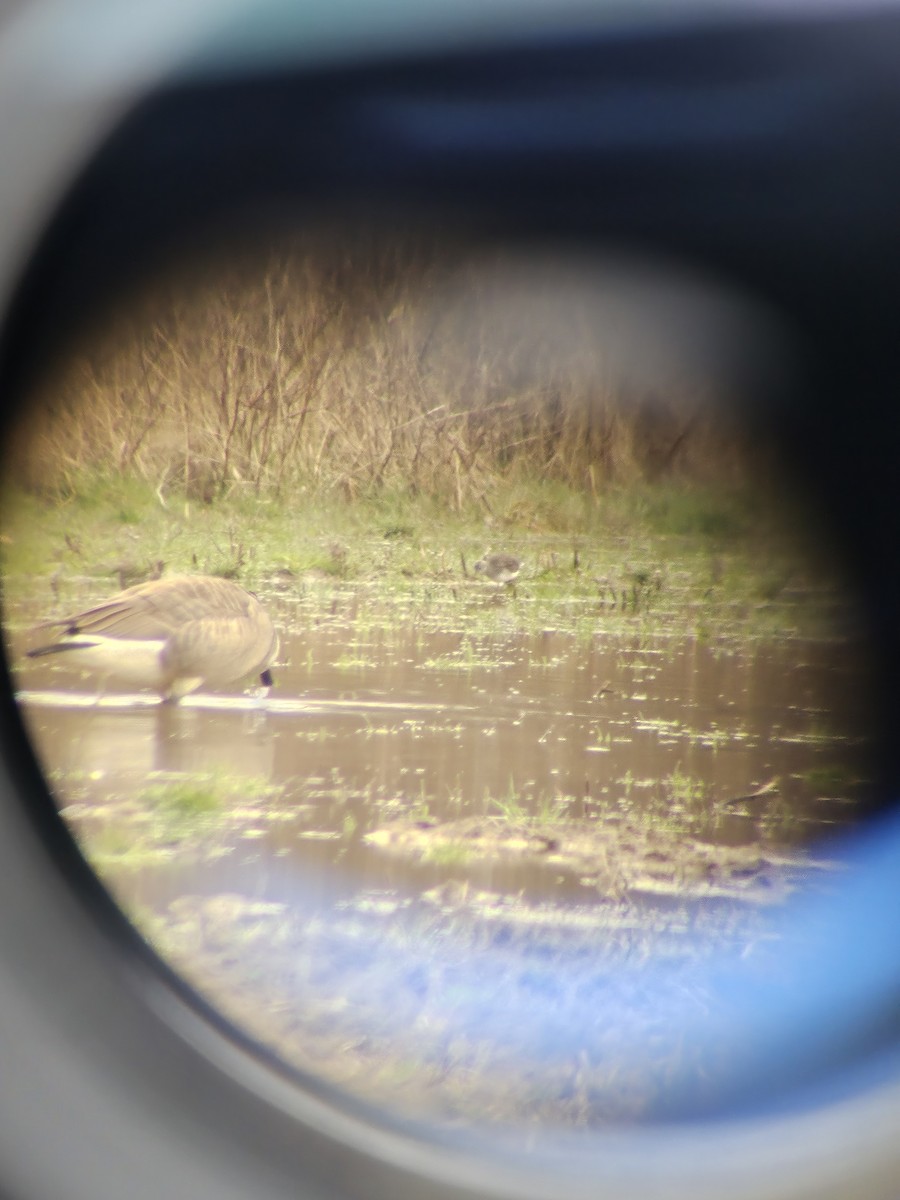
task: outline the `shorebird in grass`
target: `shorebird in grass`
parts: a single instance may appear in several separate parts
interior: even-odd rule
[[[502,553],[494,554],[486,553],[482,558],[474,563],[475,572],[484,576],[500,586],[512,587],[520,573],[522,565],[521,560],[511,555]]]
[[[164,702],[174,702],[203,685],[224,686],[257,672],[266,692],[274,683],[269,668],[278,653],[279,641],[272,622],[257,598],[229,579],[206,576],[179,576],[145,582],[127,589],[92,608],[64,619],[46,622],[38,628],[59,630],[56,639],[27,652],[32,658],[55,655],[74,666],[96,672],[101,677],[101,690],[108,677],[142,688],[157,690]]]

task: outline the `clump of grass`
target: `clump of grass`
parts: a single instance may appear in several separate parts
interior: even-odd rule
[[[191,824],[221,810],[228,793],[213,776],[206,776],[196,779],[179,780],[151,785],[144,789],[139,798],[140,802],[148,805],[156,812],[176,823]]]
[[[687,809],[695,808],[707,799],[707,787],[702,781],[693,778],[684,772],[679,763],[672,772],[663,780],[664,792],[670,804],[677,805]]]
[[[461,866],[466,864],[472,855],[470,849],[461,842],[447,842],[430,846],[425,855],[425,860],[430,863],[441,866]]]
[[[663,828],[675,833],[695,833],[717,815],[712,810],[707,785],[684,772],[679,762],[670,774],[657,779],[651,777],[636,779],[629,769],[618,781],[623,788],[623,794],[618,802],[618,809],[650,827]],[[633,795],[633,788],[643,793],[639,799]]]
[[[102,822],[88,819],[77,823],[76,832],[90,860],[101,867],[115,865],[116,869],[140,866],[188,852],[202,856],[218,853],[230,836],[238,836],[247,825],[265,814],[265,802],[282,791],[261,778],[227,777],[211,773],[155,780],[119,805],[114,799],[104,801]]]
[[[424,669],[439,671],[456,671],[468,673],[478,670],[496,668],[502,665],[499,657],[486,652],[475,637],[464,636],[456,649],[436,657],[424,660],[420,665]]]
[[[501,797],[485,794],[485,803],[488,811],[492,811],[503,820],[512,823],[520,823],[529,819],[531,815],[523,804],[520,796],[511,779],[506,796]]]
[[[342,655],[335,659],[333,665],[336,670],[349,672],[369,669],[374,668],[375,664],[373,657],[351,649],[349,652]]]
[[[485,802],[487,809],[503,820],[512,824],[523,824],[538,826],[554,823],[564,816],[573,798],[560,795],[552,796],[543,794],[534,804],[526,805],[511,779],[505,796],[492,796],[486,793]]]

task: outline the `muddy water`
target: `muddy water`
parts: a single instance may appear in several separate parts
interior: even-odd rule
[[[521,633],[513,603],[502,597],[491,632],[471,633],[470,613],[432,610],[420,621],[401,611],[280,604],[284,662],[271,700],[262,706],[242,696],[191,696],[174,709],[146,696],[104,693],[46,660],[25,664],[17,678],[25,717],[64,814],[99,873],[142,931],[189,982],[258,1041],[306,1074],[411,1118],[521,1130],[531,1145],[537,1128],[587,1129],[666,1113],[717,1081],[733,1087],[748,1034],[748,1013],[729,999],[782,977],[794,935],[778,919],[789,891],[779,873],[803,859],[792,888],[833,888],[826,835],[852,823],[868,785],[865,670],[853,647],[842,641],[703,642],[687,637],[550,630]],[[212,774],[232,787],[220,810],[189,812],[185,823],[154,826],[166,787]]]
[[[66,779],[78,779],[92,801],[141,790],[150,776],[212,772],[278,786],[279,821],[243,830],[228,856],[216,863],[167,866],[122,882],[152,902],[181,893],[235,888],[259,897],[279,898],[292,871],[329,889],[410,889],[416,892],[462,874],[482,887],[585,900],[590,895],[575,875],[533,862],[441,862],[441,856],[387,856],[365,836],[399,819],[438,823],[470,817],[584,819],[616,813],[672,827],[714,843],[789,846],[811,842],[852,819],[865,783],[865,721],[860,662],[846,647],[822,642],[758,643],[742,649],[688,640],[584,639],[560,632],[498,634],[482,638],[405,626],[351,638],[345,627],[327,625],[286,637],[272,710],[208,710],[201,696],[177,709],[109,703],[79,707],[27,704],[33,736],[66,804]],[[19,679],[28,693],[84,683],[40,665]]]

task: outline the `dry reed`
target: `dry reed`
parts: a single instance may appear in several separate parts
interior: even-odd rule
[[[327,238],[226,266],[220,258],[201,271],[170,273],[84,339],[44,380],[10,457],[10,471],[26,488],[58,494],[76,493],[87,478],[118,473],[151,481],[162,501],[173,490],[210,502],[241,489],[275,497],[336,493],[349,499],[389,488],[440,498],[458,508],[473,502],[489,507],[492,491],[501,480],[556,479],[596,495],[607,486],[674,478],[735,480],[746,468],[746,447],[701,401],[709,386],[700,381],[631,379],[612,359],[603,321],[579,293],[522,280],[491,259],[397,239],[345,247]]]

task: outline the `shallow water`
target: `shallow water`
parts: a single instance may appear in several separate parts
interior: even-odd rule
[[[67,778],[77,778],[93,800],[142,788],[149,777],[214,772],[280,786],[280,819],[235,848],[226,870],[230,886],[268,897],[275,888],[257,868],[266,850],[310,878],[323,871],[332,876],[328,886],[420,889],[460,874],[459,865],[392,860],[364,840],[367,833],[401,816],[438,822],[479,815],[525,819],[539,814],[583,819],[618,811],[640,820],[678,826],[695,837],[730,846],[757,842],[784,847],[807,843],[852,820],[867,772],[860,662],[844,645],[791,640],[738,647],[672,639],[612,639],[599,633],[588,641],[560,631],[480,637],[410,626],[376,629],[349,642],[346,626],[325,624],[286,636],[272,702],[261,707],[242,697],[192,697],[176,708],[157,706],[149,698],[107,693],[98,704],[79,677],[40,660],[19,677],[32,734],[65,806]],[[481,886],[585,899],[578,881],[531,862],[467,864]],[[186,880],[177,864],[159,873],[166,890],[221,888],[222,867],[191,865]]]
[[[766,949],[790,940],[775,912],[791,887],[830,888],[828,834],[852,824],[870,785],[865,662],[848,640],[710,640],[629,630],[612,635],[595,619],[525,634],[517,599],[478,591],[458,604],[387,606],[344,594],[270,600],[284,638],[275,689],[265,703],[240,692],[190,696],[177,706],[95,685],[50,660],[23,660],[24,632],[35,613],[14,613],[11,651],[25,719],[60,806],[90,860],[141,930],[197,989],[258,1040],[297,1068],[410,1116],[576,1128],[645,1117],[708,1084],[745,1042],[747,1014],[730,1015],[728,997],[781,972]],[[209,776],[230,786],[220,809],[189,812],[185,823],[155,825],[168,786]],[[668,872],[669,890],[647,893],[647,866]],[[802,868],[781,888],[777,855]],[[737,992],[719,983],[724,963],[737,964]],[[473,830],[480,836],[439,842],[440,830]],[[626,858],[619,882],[604,867],[617,854]],[[730,856],[725,892],[708,888]],[[705,901],[688,894],[698,863]],[[414,840],[393,845],[382,836],[399,829]],[[560,838],[575,854],[550,853]],[[520,851],[536,830],[539,850]]]

